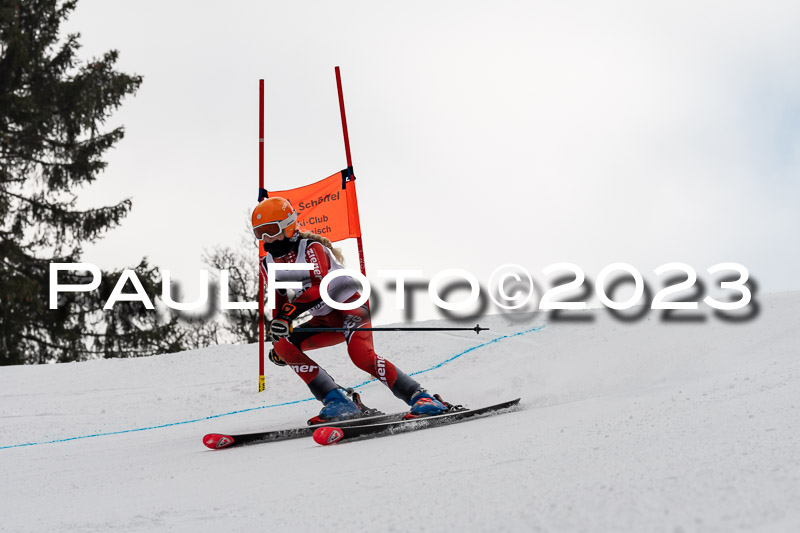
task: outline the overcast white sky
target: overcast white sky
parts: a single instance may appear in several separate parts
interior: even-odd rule
[[[258,79],[266,79],[266,182],[269,189],[292,188],[321,178],[346,167],[333,68],[341,65],[369,277],[379,269],[421,268],[428,277],[449,266],[468,269],[484,283],[494,268],[508,262],[524,265],[541,282],[545,265],[573,261],[592,279],[607,264],[624,260],[646,274],[665,262],[684,261],[700,272],[721,261],[745,264],[764,292],[800,289],[800,213],[800,5],[795,2],[513,2],[433,1],[243,2],[81,0],[66,29],[80,32],[85,58],[113,48],[120,50],[119,69],[145,76],[140,93],[126,101],[111,123],[126,126],[126,137],[109,156],[109,169],[81,199],[86,207],[133,197],[134,208],[124,224],[86,252],[84,259],[108,268],[134,264],[143,254],[184,282],[191,297],[203,249],[239,241],[256,198],[258,171]],[[376,322],[397,320],[388,310]]]

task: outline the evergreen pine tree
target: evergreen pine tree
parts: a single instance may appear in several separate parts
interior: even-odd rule
[[[100,289],[91,293],[67,293],[60,296],[58,309],[49,310],[49,263],[54,262],[79,262],[83,245],[94,242],[121,222],[131,207],[130,198],[113,205],[85,210],[76,208],[77,191],[96,180],[106,166],[102,155],[124,137],[122,126],[104,131],[103,125],[125,96],[135,94],[142,81],[141,76],[122,73],[114,68],[119,53],[113,50],[87,62],[78,59],[79,34],[60,36],[60,26],[76,5],[76,0],[0,0],[0,365],[80,360],[95,357],[123,357],[184,349],[184,335],[175,317],[165,318],[135,302],[121,302],[108,312],[101,309],[120,273],[105,273]],[[151,299],[160,292],[160,273],[143,260],[135,269]],[[79,272],[62,272],[60,276],[65,283],[87,282],[87,277]]]

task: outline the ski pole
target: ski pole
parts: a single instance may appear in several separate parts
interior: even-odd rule
[[[477,325],[473,328],[461,328],[439,327],[393,327],[347,328],[343,327],[339,328],[331,327],[312,327],[306,328],[302,327],[291,329],[291,332],[307,332],[311,333],[324,332],[341,332],[364,331],[413,331],[417,332],[422,331],[474,331],[478,334],[482,331],[486,331],[491,328],[483,328]]]

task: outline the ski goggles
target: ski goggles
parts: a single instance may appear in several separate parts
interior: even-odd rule
[[[255,235],[258,240],[263,240],[264,237],[274,238],[281,234],[284,230],[296,222],[297,218],[297,213],[295,210],[289,217],[282,221],[277,221],[265,223],[254,227],[253,230]]]

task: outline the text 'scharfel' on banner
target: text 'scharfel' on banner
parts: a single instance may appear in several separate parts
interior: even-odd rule
[[[361,236],[361,231],[355,187],[355,181],[346,177],[347,170],[343,170],[319,181],[299,188],[281,191],[269,191],[269,197],[282,197],[288,199],[298,213],[298,229],[320,235],[334,242],[350,238],[357,238]]]

